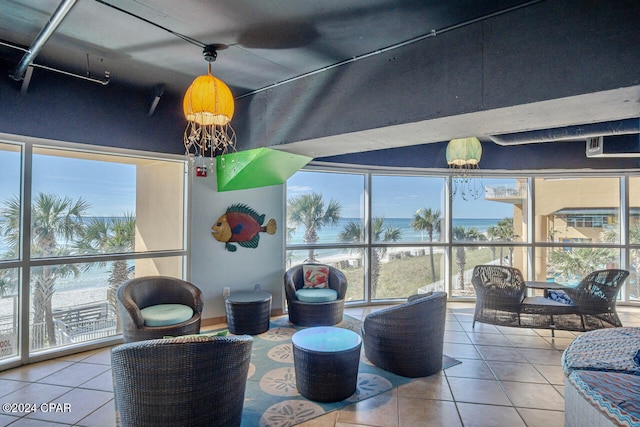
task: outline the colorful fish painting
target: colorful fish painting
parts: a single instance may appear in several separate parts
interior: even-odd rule
[[[249,248],[257,248],[261,231],[271,235],[275,234],[277,226],[275,219],[271,219],[263,226],[265,215],[261,215],[245,204],[234,204],[227,208],[226,213],[219,218],[211,228],[211,232],[214,238],[219,241],[225,243],[225,249],[231,252],[235,252],[238,248],[229,242],[236,242],[241,246]]]

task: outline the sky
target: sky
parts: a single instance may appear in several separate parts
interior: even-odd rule
[[[419,209],[427,208],[444,210],[443,194],[444,178],[416,176],[391,176],[377,175],[372,177],[372,216],[383,216],[387,218],[409,218]],[[287,192],[289,197],[301,194],[315,192],[323,194],[325,200],[335,199],[342,204],[341,217],[360,217],[362,213],[364,179],[363,175],[299,171],[287,181]],[[453,200],[453,218],[484,218],[499,219],[513,216],[513,204],[487,201],[482,198],[466,201],[457,196]],[[484,186],[510,186],[515,188],[515,179],[481,179]]]
[[[34,198],[39,192],[57,194],[61,196],[68,196],[74,201],[81,197],[92,206],[86,216],[121,216],[125,213],[135,213],[136,165],[33,154],[32,194]],[[3,204],[12,197],[20,195],[20,155],[16,152],[0,151],[0,204]]]
[[[124,213],[135,213],[135,165],[34,154],[32,192],[34,196],[39,192],[60,194],[75,199],[82,197],[92,205],[87,216],[120,216]],[[373,175],[372,180],[373,215],[388,218],[410,218],[418,209],[429,208],[444,211],[443,195],[444,177]],[[287,183],[288,196],[313,192],[322,193],[326,201],[336,199],[342,206],[341,214],[343,218],[363,217],[363,201],[364,175],[358,174],[300,171],[292,176]],[[453,205],[454,218],[501,218],[513,216],[513,206],[507,203],[492,202],[481,199],[465,201],[456,196]],[[0,204],[20,192],[20,153],[0,150]],[[515,186],[515,179],[482,179],[482,185],[500,185]]]

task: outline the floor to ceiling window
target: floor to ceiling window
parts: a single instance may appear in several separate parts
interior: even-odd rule
[[[136,156],[132,153],[96,152],[94,147],[54,146],[28,142],[0,144],[1,169],[0,203],[0,340],[5,346],[0,349],[0,361],[20,356],[23,362],[33,355],[71,346],[80,346],[120,334],[120,329],[115,294],[119,285],[130,278],[143,275],[162,275],[182,277],[185,261],[185,184],[184,161]]]
[[[607,268],[625,268],[632,273],[619,297],[624,302],[640,301],[636,269],[639,263],[640,237],[637,232],[640,223],[640,177],[594,173],[570,177],[566,172],[562,177],[495,174],[483,170],[483,176],[469,177],[464,184],[479,190],[477,198],[472,197],[473,190],[461,194],[460,182],[451,182],[449,176],[413,173],[409,175],[360,170],[345,173],[345,169],[321,170],[311,167],[292,176],[287,183],[287,213],[288,229],[297,231],[287,237],[287,250],[299,256],[289,259],[289,266],[309,258],[334,265],[344,271],[350,280],[354,277],[356,290],[349,301],[381,301],[406,297],[414,293],[444,290],[453,298],[475,298],[471,280],[472,267],[481,263],[519,267],[527,279],[574,285],[590,271]],[[304,239],[298,209],[292,201],[300,200],[303,194],[325,201],[325,211],[333,199],[344,205],[357,201],[359,216],[339,212],[338,219],[328,228],[314,227],[311,238]],[[316,218],[323,212],[316,209]]]

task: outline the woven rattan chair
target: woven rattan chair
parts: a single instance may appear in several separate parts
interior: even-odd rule
[[[245,391],[253,339],[249,335],[216,337],[192,336],[127,343],[112,349],[111,354],[114,394],[118,425],[125,426],[172,426],[239,426],[241,422]]]
[[[334,325],[342,321],[344,309],[344,303],[347,287],[347,280],[344,274],[339,270],[330,266],[325,266],[329,268],[329,287],[338,293],[337,300],[328,302],[315,303],[305,302],[297,300],[296,295],[296,291],[304,286],[303,271],[303,263],[292,267],[284,274],[284,283],[289,319],[293,324],[304,326],[329,326]]]
[[[124,341],[129,342],[173,336],[199,333],[200,329],[203,300],[201,291],[194,285],[188,282],[175,278],[160,276],[150,276],[137,278],[127,281],[118,288],[117,299]],[[177,324],[153,327],[145,326],[140,309],[159,304],[182,304],[191,307],[194,311],[192,318]]]
[[[362,335],[366,357],[375,365],[383,369],[405,377],[422,377],[432,375],[442,369],[444,329],[445,323],[447,294],[443,292],[435,292],[428,294],[410,296],[405,303],[370,314],[365,318],[362,328]]]
[[[629,271],[618,269],[608,269],[595,271],[585,276],[575,288],[569,288],[563,291],[577,308],[577,314],[581,315],[582,326],[582,330],[586,330],[590,329],[587,325],[590,315],[615,327],[620,327],[622,324],[616,312],[616,299],[619,291],[622,285],[629,274]]]
[[[525,281],[519,269],[511,267],[494,265],[476,265],[471,276],[476,295],[476,303],[472,327],[475,326],[476,321],[495,324],[511,325],[515,326],[520,325],[520,314],[523,301],[526,295],[526,286]]]

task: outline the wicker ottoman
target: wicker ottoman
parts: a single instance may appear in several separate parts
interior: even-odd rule
[[[295,333],[292,338],[296,383],[298,391],[301,395],[311,400],[322,402],[333,402],[346,399],[354,393],[356,388],[361,346],[361,337],[356,333],[346,329],[335,327],[312,327]]]
[[[251,335],[256,335],[265,332],[269,329],[269,323],[272,297],[270,293],[264,292],[243,291],[233,293],[225,298],[225,306],[228,326],[230,333],[238,335],[244,334]]]

